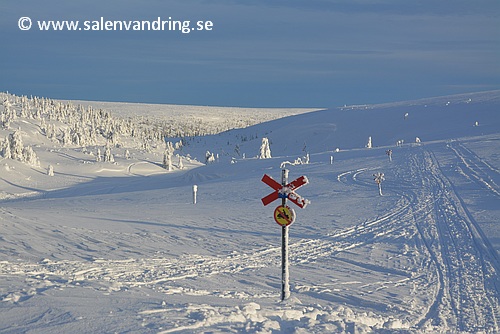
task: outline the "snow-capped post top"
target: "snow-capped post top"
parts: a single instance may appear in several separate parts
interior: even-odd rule
[[[262,201],[265,206],[276,200],[280,198],[285,198],[289,200],[294,203],[301,208],[305,208],[311,202],[308,200],[303,198],[294,191],[310,182],[306,176],[301,176],[293,181],[283,186],[268,175],[266,173],[261,180],[268,185],[275,190],[275,191],[263,198],[262,197]]]
[[[197,185],[193,185],[193,204],[197,204],[197,192],[198,188]]]

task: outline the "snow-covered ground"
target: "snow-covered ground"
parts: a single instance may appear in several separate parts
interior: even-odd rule
[[[12,159],[0,158],[0,333],[379,333],[434,332],[495,333],[500,331],[499,279],[500,221],[500,91],[495,91],[379,105],[347,106],[321,111],[305,112],[210,136],[185,136],[173,155],[173,171],[162,168],[164,146],[150,139],[150,134],[125,136],[132,131],[118,121],[100,123],[124,134],[111,148],[115,162],[96,161],[98,147],[104,152],[106,141],[100,137],[82,147],[73,143],[61,144],[64,130],[78,131],[73,122],[49,114],[48,109],[61,107],[53,103],[45,104],[46,125],[34,117],[20,117],[23,100],[2,94],[1,101],[7,98],[18,116],[0,129],[0,140],[19,130],[25,146],[32,146],[41,164],[34,166]],[[281,303],[281,228],[272,219],[274,204],[264,207],[260,199],[273,190],[260,181],[265,173],[279,180],[282,162],[287,161],[291,180],[305,174],[311,183],[296,191],[312,203],[303,210],[296,207],[297,220],[290,228],[290,270],[291,298]],[[269,138],[273,159],[256,159],[263,136]],[[385,173],[381,197],[372,174]],[[60,132],[52,140],[47,137],[48,124],[55,124]],[[215,163],[204,165],[207,150],[218,156]],[[193,204],[192,185],[198,185],[197,204]],[[54,176],[46,175],[49,163],[54,169]],[[364,147],[371,136],[373,148]],[[392,148],[392,162],[385,154]],[[179,156],[185,168],[179,170]]]

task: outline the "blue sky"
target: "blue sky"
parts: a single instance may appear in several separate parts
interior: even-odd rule
[[[0,91],[9,91],[18,95],[32,95],[69,99],[233,106],[272,107],[332,107],[347,104],[378,103],[460,93],[500,89],[500,0],[444,0],[440,1],[362,0],[277,0],[273,1],[253,0],[244,1],[222,0],[145,0],[141,1],[71,0],[1,0],[0,5]],[[164,20],[213,21],[213,30],[183,34],[177,31],[76,31],[71,32],[39,31],[36,27],[37,20],[124,20],[156,20],[159,16]],[[27,16],[32,19],[33,25],[29,32],[18,29],[18,18]]]

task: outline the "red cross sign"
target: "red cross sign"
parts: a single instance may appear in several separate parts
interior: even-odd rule
[[[286,198],[301,208],[305,208],[309,202],[308,200],[303,198],[293,191],[309,183],[307,177],[303,176],[298,178],[284,186],[282,185],[266,174],[262,177],[262,181],[268,185],[275,190],[275,191],[263,198],[262,197],[262,201],[265,206],[276,200],[280,198]]]

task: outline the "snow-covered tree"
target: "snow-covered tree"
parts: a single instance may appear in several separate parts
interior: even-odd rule
[[[268,138],[264,137],[263,139],[262,137],[262,143],[260,148],[260,152],[258,158],[261,159],[267,159],[272,157],[271,154],[270,146]]]
[[[11,158],[13,159],[22,161],[23,159],[23,144],[21,136],[20,131],[14,131],[16,132],[10,134],[9,137],[10,148]]]
[[[142,146],[145,151],[149,153],[150,151],[151,153],[151,146],[149,142],[149,140],[145,139]]]
[[[4,112],[0,115],[2,115],[1,120],[2,126],[7,129],[9,128],[11,120],[12,121],[16,117],[15,113],[14,108],[11,108],[11,104],[7,98],[3,102]]]
[[[8,126],[6,124],[6,115],[3,111],[1,114],[0,112],[0,126],[4,128],[8,128]]]
[[[19,129],[13,133],[9,134],[5,140],[0,143],[0,152],[3,157],[7,159],[12,159],[35,166],[39,166],[39,162],[38,158],[36,154],[31,146],[23,146],[22,138]]]
[[[113,154],[111,153],[111,149],[109,145],[106,145],[104,157],[104,162],[111,162],[111,163],[115,162]]]
[[[7,159],[11,159],[12,158],[10,146],[10,141],[8,136],[3,142],[2,140],[1,152],[2,156]]]
[[[39,166],[40,164],[37,156],[31,146],[27,146],[23,148],[23,156],[21,161],[30,165],[35,166]]]
[[[49,164],[47,170],[47,175],[50,176],[54,176],[54,170],[53,166]]]
[[[366,145],[366,148],[372,148],[372,138],[370,135],[368,138],[368,141]]]
[[[68,145],[72,142],[71,133],[69,129],[68,128],[61,131],[63,132],[62,139],[62,145],[64,146]]]
[[[183,146],[183,142],[181,139],[179,142],[175,143],[175,147],[174,145],[175,150],[180,150]]]
[[[205,155],[205,163],[208,164],[215,162],[215,158],[214,154],[209,151],[207,151]]]
[[[166,148],[164,152],[163,165],[163,167],[169,171],[171,171],[173,170],[172,161],[172,157],[175,150],[173,144],[170,142],[166,142]]]
[[[117,146],[119,143],[119,135],[117,131],[111,131],[108,137],[111,143],[111,145],[117,147]]]
[[[163,167],[169,171],[171,171],[173,170],[172,161],[172,155],[166,151],[164,152],[163,163]]]
[[[385,180],[384,173],[382,173],[378,172],[378,173],[373,174],[375,182],[377,183],[379,191],[380,196],[383,196],[381,186],[382,181],[384,181]]]

